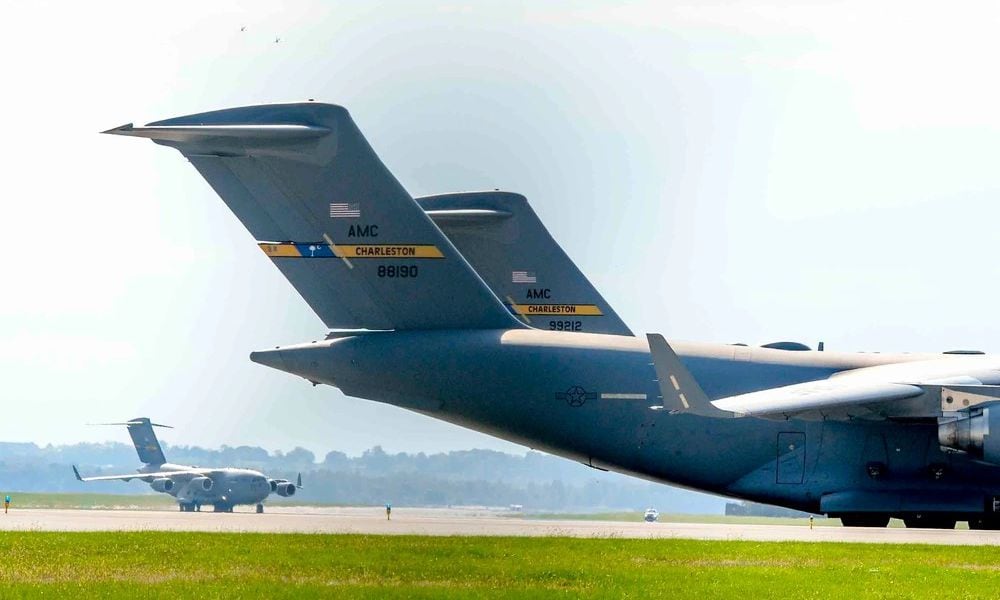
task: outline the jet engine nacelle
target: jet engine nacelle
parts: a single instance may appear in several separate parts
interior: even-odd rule
[[[150,484],[152,489],[157,492],[168,493],[174,489],[175,483],[171,478],[156,478]]]
[[[992,463],[1000,464],[1000,403],[989,406],[971,410],[969,414],[955,419],[939,422],[938,436],[940,445],[945,448],[965,452],[978,459]],[[992,434],[995,430],[996,436]]]
[[[294,483],[285,481],[285,482],[277,483],[275,492],[280,496],[285,497],[289,497],[294,495],[296,491],[296,487]]]
[[[193,489],[202,491],[207,492],[212,490],[214,483],[212,479],[208,477],[200,476],[192,479],[190,483]]]
[[[290,480],[284,479],[269,479],[268,482],[270,489],[271,493],[277,493],[280,487],[286,484],[291,484]],[[282,495],[293,495],[295,491]]]

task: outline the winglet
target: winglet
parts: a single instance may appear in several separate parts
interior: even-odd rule
[[[696,381],[661,334],[647,334],[647,337],[664,407],[672,412],[693,414],[702,416],[720,418],[732,418],[733,413],[715,408]]]
[[[80,474],[76,466],[74,464],[72,467],[76,478],[79,481],[83,481],[83,479]]]

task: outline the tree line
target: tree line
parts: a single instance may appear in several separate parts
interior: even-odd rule
[[[164,444],[164,452],[170,462],[214,467],[235,466],[260,470],[270,476],[292,479],[301,472],[306,486],[295,499],[305,502],[362,505],[454,506],[459,505],[497,506],[522,505],[527,510],[588,510],[643,509],[651,505],[664,512],[721,513],[725,502],[718,498],[593,469],[565,459],[533,451],[520,455],[480,449],[442,453],[386,453],[379,445],[354,457],[338,451],[329,452],[320,460],[307,448],[271,452],[259,447],[243,446],[212,449]],[[71,468],[74,463],[86,474],[129,473],[138,465],[133,445],[116,442],[40,446],[29,443],[0,443],[0,486],[7,490],[49,492],[151,493],[143,482],[107,482],[83,484],[74,479]]]

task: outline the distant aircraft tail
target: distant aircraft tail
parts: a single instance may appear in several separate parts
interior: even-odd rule
[[[417,203],[422,207],[487,284],[515,315],[529,325],[540,329],[612,334],[632,336],[632,332],[552,237],[523,195],[500,191],[485,191],[444,194],[416,198]]]
[[[380,161],[347,112],[340,106],[308,102],[234,108],[157,121],[144,127],[122,126],[105,133],[149,138],[158,143],[179,149],[193,164],[257,240],[263,250],[328,327],[343,329],[447,329],[468,328],[501,329],[522,327],[444,235]]]
[[[163,465],[166,461],[164,454],[152,427],[172,428],[171,426],[153,423],[148,418],[142,417],[119,423],[103,423],[99,425],[122,425],[126,426],[139,458],[142,463],[153,465]],[[74,468],[79,480],[79,472]]]

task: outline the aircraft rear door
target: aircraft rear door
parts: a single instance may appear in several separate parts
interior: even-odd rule
[[[804,481],[805,461],[805,434],[801,432],[780,432],[777,437],[776,484],[800,484]]]

